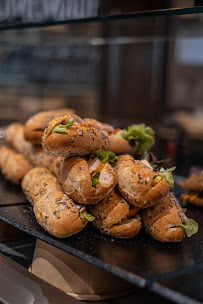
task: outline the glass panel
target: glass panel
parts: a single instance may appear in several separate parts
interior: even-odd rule
[[[77,114],[83,117],[93,117],[111,123],[117,127],[125,127],[130,124],[143,122],[153,127],[157,135],[156,145],[154,149],[155,154],[160,158],[171,157],[171,165],[177,165],[177,174],[187,174],[192,167],[203,166],[202,154],[203,150],[202,134],[203,134],[201,121],[203,109],[202,103],[203,95],[202,87],[203,71],[203,19],[201,14],[190,14],[179,16],[155,17],[80,24],[54,26],[50,27],[4,31],[0,31],[0,124],[7,124],[14,120],[23,122],[31,115],[41,110],[65,107],[71,107],[75,109]]]

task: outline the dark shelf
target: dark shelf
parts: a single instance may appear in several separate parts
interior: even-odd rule
[[[199,269],[186,274],[180,275],[174,278],[172,278],[161,281],[161,283],[153,283],[150,289],[156,293],[165,297],[165,298],[173,300],[178,303],[190,304],[203,303],[203,291],[202,287],[203,277],[203,264]]]
[[[203,261],[202,245],[203,241],[202,235],[203,215],[198,208],[190,208],[187,213],[187,216],[196,219],[199,223],[199,232],[191,238],[185,238],[181,243],[175,244],[165,244],[156,241],[146,234],[144,230],[137,236],[129,240],[123,240],[113,239],[107,236],[101,235],[91,223],[79,234],[63,239],[58,239],[51,236],[39,226],[34,216],[32,209],[29,204],[24,205],[4,206],[0,207],[0,219],[29,234],[78,257],[86,261],[104,269],[138,286],[142,287],[147,286],[158,280],[166,279],[170,277],[174,277],[180,274],[187,273],[199,268]],[[181,191],[177,185],[174,190],[179,198]],[[7,195],[7,190],[2,187],[1,196]]]

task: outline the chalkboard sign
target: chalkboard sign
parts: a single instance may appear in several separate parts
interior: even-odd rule
[[[99,4],[100,0],[0,0],[0,27],[9,27],[21,25],[21,26],[26,25],[61,22],[68,20],[80,19],[96,17],[98,14]]]

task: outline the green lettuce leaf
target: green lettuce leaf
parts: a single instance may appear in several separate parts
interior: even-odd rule
[[[108,162],[109,164],[113,166],[115,163],[119,158],[116,154],[108,150],[104,150],[100,149],[98,150],[97,150],[91,153],[90,158],[94,158],[96,157],[104,164]]]
[[[145,126],[145,124],[134,124],[125,129],[118,131],[115,135],[111,135],[116,138],[120,138],[124,139],[128,141],[133,145],[137,145],[138,150],[137,154],[140,156],[143,156],[145,151],[150,149],[154,144],[155,142],[154,137],[155,133],[153,129],[149,126]]]
[[[99,171],[94,173],[92,176],[92,186],[95,187],[96,187],[97,183],[98,185],[99,178],[101,171],[100,169]]]
[[[194,234],[198,232],[198,223],[193,219],[188,219],[185,224],[181,224],[176,227],[182,227],[180,228],[184,229],[185,233],[187,237],[191,237]]]
[[[176,167],[173,167],[165,170],[164,168],[161,168],[159,173],[158,176],[160,176],[164,179],[165,179],[169,186],[172,187],[174,186],[174,182],[172,174],[172,171],[174,171]]]
[[[73,118],[71,118],[67,121],[66,125],[59,125],[54,128],[51,132],[52,133],[67,133],[67,128],[72,125],[75,121]]]
[[[93,221],[95,218],[95,217],[88,213],[84,212],[82,214],[84,218],[85,218],[89,221]]]

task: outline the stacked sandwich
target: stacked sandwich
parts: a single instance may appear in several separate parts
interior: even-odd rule
[[[36,168],[29,168],[22,181],[22,188],[32,206],[38,223],[51,234],[58,237],[66,237],[82,230],[89,220],[104,234],[119,238],[131,238],[138,234],[143,224],[147,232],[156,239],[163,242],[177,242],[182,240],[185,234],[189,236],[197,231],[197,225],[195,221],[187,218],[173,194],[169,192],[169,186],[173,185],[172,169],[155,170],[147,160],[142,158],[154,143],[154,131],[143,124],[131,126],[123,130],[115,129],[111,126],[92,119],[83,119],[67,111],[65,115],[54,112],[51,120],[47,113],[47,119],[41,119],[44,114],[38,114],[28,120],[25,126],[13,124],[7,128],[6,141],[19,152]],[[0,166],[3,173],[3,165]],[[43,149],[40,146],[41,140]]]

